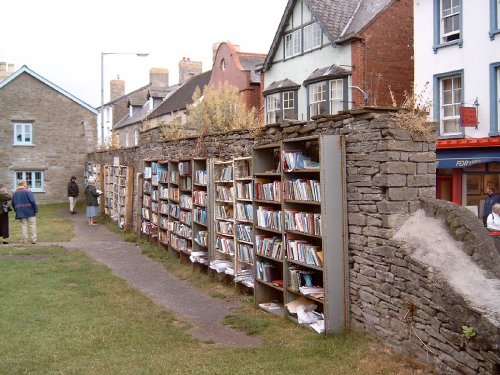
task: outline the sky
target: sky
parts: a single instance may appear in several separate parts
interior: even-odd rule
[[[144,0],[140,1],[122,0],[89,0],[81,2],[62,0],[22,0],[5,2],[2,6],[0,29],[0,62],[13,63],[15,71],[24,65],[81,100],[94,107],[99,107],[101,102],[101,52],[118,52],[131,54],[105,55],[103,64],[104,78],[104,102],[109,102],[109,81],[118,77],[125,81],[125,92],[130,92],[149,83],[149,71],[152,67],[169,69],[169,85],[178,84],[178,64],[183,57],[202,62],[202,71],[212,69],[212,47],[214,43],[227,41],[240,46],[240,51],[267,54],[271,45],[288,0]],[[148,57],[138,57],[133,53],[149,53]]]

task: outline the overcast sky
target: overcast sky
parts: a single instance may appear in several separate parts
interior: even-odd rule
[[[121,0],[89,0],[81,2],[65,0],[10,0],[2,3],[0,30],[0,61],[14,64],[16,70],[25,65],[48,80],[89,104],[96,107],[100,106],[100,92],[101,52],[149,52],[149,57],[138,57],[134,55],[112,55],[104,57],[104,102],[109,101],[109,81],[119,76],[126,84],[126,93],[149,83],[149,71],[151,67],[167,68],[169,72],[169,84],[178,83],[178,63],[184,57],[203,62],[203,72],[212,68],[212,45],[217,42],[227,41],[239,45],[241,51],[267,54],[288,0],[145,0],[141,1]]]

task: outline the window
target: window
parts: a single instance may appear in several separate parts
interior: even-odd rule
[[[14,123],[14,144],[17,145],[29,145],[33,144],[32,141],[32,124],[30,123]]]
[[[287,92],[283,92],[283,118],[286,119],[297,119],[297,114],[295,106],[295,92],[293,91],[289,91]]]
[[[313,23],[304,27],[304,39],[303,43],[304,47],[304,52],[306,52],[321,46],[321,29],[318,22]]]
[[[460,124],[460,107],[463,101],[463,71],[455,71],[434,76],[434,118],[439,124],[439,135],[445,137],[452,137],[463,136],[463,130]]]
[[[437,49],[451,44],[458,44],[461,48],[462,44],[462,0],[434,0],[434,44],[433,48],[436,53]]]
[[[327,102],[326,98],[327,94],[326,82],[325,81],[321,82],[315,83],[309,85],[309,97],[310,117],[315,116],[321,114],[327,114],[328,109],[327,108]]]
[[[335,114],[344,109],[343,96],[343,79],[336,79],[330,81],[330,114]]]
[[[490,135],[500,135],[500,62],[490,64],[490,125],[491,123],[490,131]]]
[[[490,30],[489,34],[491,40],[494,40],[496,34],[500,33],[500,0],[490,0]]]
[[[27,187],[34,192],[44,192],[44,171],[15,171],[15,186],[17,187],[21,180],[25,180],[27,183]]]
[[[461,21],[460,17],[461,5],[461,0],[441,0],[441,21],[442,41],[443,43],[452,41],[460,38]]]
[[[136,129],[134,131],[134,145],[136,146],[138,145],[139,137],[139,131],[140,130]]]
[[[266,96],[266,124],[273,124],[279,121],[280,105],[280,93],[276,93],[271,95]]]
[[[125,147],[129,147],[129,133],[130,132],[126,131],[125,136]]]
[[[285,58],[289,58],[300,54],[301,52],[301,30],[297,30],[287,34],[286,34],[284,38],[285,42]]]

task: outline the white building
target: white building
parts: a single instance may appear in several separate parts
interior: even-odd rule
[[[500,0],[414,0],[414,29],[415,77],[416,94],[422,94],[427,84],[426,99],[432,102],[432,115],[437,124],[438,140],[437,144],[438,174],[437,197],[465,205],[481,207],[480,201],[485,194],[485,185],[491,181],[500,186],[500,10]],[[461,118],[461,111],[471,111],[477,115],[477,123],[468,124],[464,112]]]

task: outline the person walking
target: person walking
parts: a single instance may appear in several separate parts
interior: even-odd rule
[[[69,202],[70,206],[70,212],[71,214],[75,214],[74,208],[77,201],[77,197],[79,196],[79,188],[77,183],[76,182],[76,178],[75,176],[71,176],[70,181],[69,181],[67,186]]]
[[[8,194],[7,190],[4,186],[0,184],[0,237],[2,237],[2,244],[9,244],[6,240],[9,236],[9,221],[8,212],[12,211],[8,203],[12,198],[10,194]]]
[[[28,239],[28,227],[30,228],[32,244],[36,244],[37,240],[36,215],[38,211],[38,207],[33,194],[30,189],[27,188],[27,184],[25,180],[21,180],[12,198],[12,205],[16,214],[16,219],[20,220],[22,233],[22,243],[27,245]]]
[[[487,226],[487,220],[488,216],[492,213],[493,204],[500,203],[500,196],[496,192],[496,185],[492,184],[488,184],[486,188],[487,197],[485,199],[483,209],[483,220],[484,226]]]
[[[93,225],[97,225],[96,218],[98,214],[98,206],[99,208],[98,198],[101,192],[97,190],[95,186],[95,178],[91,176],[88,179],[88,183],[85,190],[86,202],[87,207],[86,211],[86,215],[88,220],[88,224],[89,226]]]

